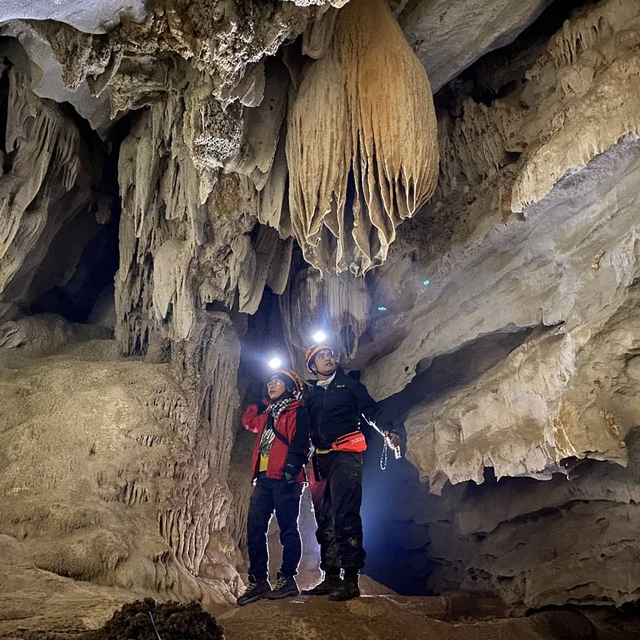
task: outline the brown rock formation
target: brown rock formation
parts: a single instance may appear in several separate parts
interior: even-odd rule
[[[287,158],[290,174],[290,206],[294,233],[308,262],[324,271],[351,269],[357,276],[384,262],[398,223],[415,213],[433,193],[437,179],[438,157],[435,116],[431,108],[431,90],[424,70],[408,46],[385,1],[364,2],[353,0],[338,14],[334,36],[325,54],[305,71],[288,116]]]
[[[234,567],[234,545],[224,534],[231,497],[226,486],[226,473],[232,437],[222,430],[206,430],[207,420],[198,414],[195,390],[181,388],[172,376],[170,364],[154,365],[114,358],[111,342],[89,342],[64,355],[42,360],[3,354],[1,420],[4,457],[1,489],[3,507],[0,525],[4,537],[10,536],[28,566],[70,578],[112,586],[134,593],[208,602],[224,599],[232,600],[240,585]],[[213,393],[230,395],[221,386],[233,380],[227,345],[223,327],[207,339],[217,355],[205,370]],[[224,415],[211,416],[217,426],[231,422]],[[186,349],[183,358],[185,369],[192,365],[193,356]],[[60,391],[64,389],[64,402],[57,401]]]

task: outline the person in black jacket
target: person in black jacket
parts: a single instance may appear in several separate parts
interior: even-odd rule
[[[320,546],[323,580],[312,589],[304,592],[309,595],[329,595],[329,599],[336,601],[348,600],[360,595],[358,579],[360,569],[364,566],[365,554],[362,542],[362,523],[360,515],[362,496],[362,453],[366,448],[366,442],[360,427],[363,417],[370,422],[381,422],[381,410],[362,383],[344,374],[338,364],[332,349],[327,345],[312,345],[307,351],[305,358],[308,370],[317,376],[305,401],[311,424],[311,439],[314,449],[310,486],[317,527],[316,537]],[[387,432],[389,445],[395,448],[399,446],[399,438],[390,425],[379,424],[380,428]],[[344,569],[344,581],[340,576]]]

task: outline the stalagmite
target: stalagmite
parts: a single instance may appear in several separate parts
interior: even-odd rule
[[[325,271],[351,270],[354,274],[363,274],[384,262],[396,228],[403,220],[414,215],[434,192],[438,173],[438,152],[435,116],[429,83],[425,71],[409,47],[385,0],[352,0],[338,14],[333,39],[324,56],[306,71],[289,112],[286,150],[290,176],[289,202],[294,235],[303,249],[307,261]]]

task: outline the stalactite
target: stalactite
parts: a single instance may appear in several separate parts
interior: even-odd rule
[[[409,47],[386,2],[353,0],[338,14],[333,40],[324,56],[306,71],[289,112],[287,138],[287,160],[290,174],[289,199],[294,234],[303,249],[307,261],[323,270],[363,273],[384,262],[397,225],[417,212],[435,190],[438,171],[438,155],[436,125],[430,87],[424,69]]]
[[[293,276],[280,300],[280,305],[286,338],[292,352],[296,356],[307,348],[311,341],[314,332],[321,329],[330,334],[329,340],[339,355],[342,362],[347,363],[356,353],[360,337],[367,327],[371,303],[364,280],[347,273],[339,274],[322,274],[311,267],[298,272]]]
[[[5,73],[8,81],[7,116],[5,135],[6,148],[12,159],[7,165],[8,170],[0,176],[0,318],[14,314],[11,304],[29,302],[29,288],[35,271],[45,256],[57,232],[67,223],[85,211],[91,202],[90,181],[87,164],[81,158],[82,147],[78,130],[56,105],[41,101],[30,90],[24,73],[17,66],[11,66]]]

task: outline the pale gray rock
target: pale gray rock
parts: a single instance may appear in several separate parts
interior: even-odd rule
[[[529,342],[511,356],[496,380],[478,380],[475,397],[451,399],[450,409],[414,409],[408,424],[413,459],[437,487],[436,475],[444,473],[443,480],[481,482],[483,466],[494,466],[498,476],[542,472],[547,465],[568,456],[605,458],[625,463],[626,453],[618,446],[621,436],[640,419],[634,403],[636,415],[615,411],[610,403],[616,385],[587,411],[584,397],[578,403],[570,398],[583,384],[593,388],[594,380],[604,381],[635,352],[633,324],[610,337],[619,347],[615,360],[597,375],[580,371],[583,350],[604,349],[598,359],[613,353],[605,335],[616,327],[616,314],[633,305],[631,286],[640,271],[637,240],[640,230],[637,212],[640,202],[635,186],[640,175],[640,143],[631,140],[594,161],[585,170],[564,181],[524,219],[501,227],[483,227],[475,243],[456,248],[423,271],[431,280],[411,309],[392,320],[406,325],[406,336],[393,352],[366,369],[365,382],[374,395],[383,397],[399,391],[422,363],[426,367],[436,356],[454,351],[483,336],[517,327],[554,327],[557,337],[537,346]],[[451,459],[465,471],[447,473],[440,463]],[[432,430],[449,453],[424,441]],[[513,424],[534,426],[532,438],[521,428],[512,433]],[[596,440],[583,435],[585,425]],[[571,241],[565,234],[571,228]]]
[[[409,42],[425,67],[433,90],[435,92],[486,53],[510,43],[541,14],[544,9],[551,4],[551,0],[491,0],[479,2],[475,0],[421,0],[409,3],[399,16],[400,23]]]
[[[0,23],[16,19],[53,20],[66,23],[81,31],[88,33],[105,33],[117,25],[124,19],[140,22],[146,15],[145,1],[140,0],[33,0],[26,2],[18,0],[4,0],[0,6]]]
[[[38,31],[25,21],[15,20],[0,25],[0,36],[4,36],[16,38],[24,48],[31,64],[30,86],[35,95],[53,100],[59,103],[69,102],[81,116],[86,119],[95,130],[103,134],[112,124],[109,95],[93,96],[87,84],[82,84],[74,91],[70,91],[63,81],[63,68],[54,56],[49,43],[42,36]],[[9,48],[8,41],[2,48]]]

